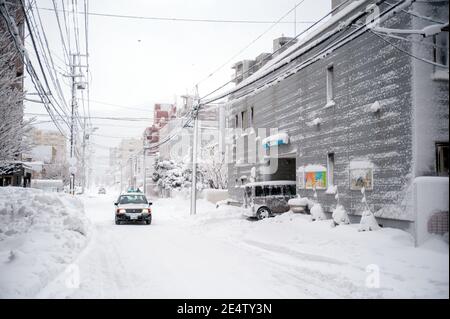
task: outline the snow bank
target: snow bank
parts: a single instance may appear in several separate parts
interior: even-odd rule
[[[45,285],[63,271],[73,261],[76,256],[87,244],[89,231],[89,223],[84,214],[84,208],[82,202],[78,199],[66,194],[52,193],[47,193],[41,190],[10,187],[0,188],[0,298],[27,298],[35,296]]]
[[[211,203],[216,204],[220,201],[226,200],[228,197],[228,190],[226,189],[204,189],[203,191],[204,197],[204,199]]]
[[[244,272],[249,274],[243,282],[233,287],[235,295],[242,296],[243,287],[255,287],[254,283],[271,277],[273,281],[263,283],[272,289],[268,297],[292,298],[307,295],[314,298],[448,298],[449,292],[448,284],[449,274],[448,244],[435,238],[418,248],[414,247],[413,236],[402,230],[385,227],[375,232],[358,232],[359,224],[344,225],[331,229],[329,220],[310,222],[310,216],[289,212],[258,221],[249,220],[242,217],[242,211],[239,207],[229,206],[222,206],[217,209],[214,205],[204,200],[198,200],[197,215],[189,215],[189,202],[171,199],[159,199],[154,205],[155,223],[161,222],[159,226],[173,224],[176,228],[177,233],[187,232],[190,237],[197,236],[203,242],[211,245],[211,251],[218,252],[222,251],[228,256],[225,260],[231,272],[218,270],[216,276],[222,280],[218,286],[225,287],[236,274]],[[367,278],[371,278],[367,268],[374,265],[379,266],[381,277],[380,288],[367,287]],[[242,262],[243,256],[250,257],[265,269],[270,269],[272,275],[259,276],[252,281],[255,266]],[[212,246],[215,240],[221,240],[224,245]],[[224,249],[231,248],[233,255],[226,254]],[[246,270],[235,265],[245,265]],[[194,273],[198,266],[191,266]],[[209,262],[210,254],[204,257]],[[204,290],[200,295],[205,296]]]
[[[318,220],[323,220],[327,219],[321,204],[316,203],[311,207],[310,211],[312,218],[313,221]]]

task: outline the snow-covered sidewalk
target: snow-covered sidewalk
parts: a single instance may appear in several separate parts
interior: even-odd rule
[[[242,217],[239,208],[225,206],[218,208],[203,200],[198,200],[198,215],[189,216],[189,202],[185,199],[160,199],[153,202],[153,225],[115,225],[113,217],[115,194],[82,196],[87,216],[93,225],[91,239],[87,247],[73,262],[73,271],[56,276],[34,297],[45,298],[392,298],[449,298],[449,275],[448,244],[440,239],[432,239],[420,248],[414,248],[412,236],[402,231],[386,228],[371,232],[358,232],[358,225],[343,225],[332,228],[329,220],[310,222],[308,216],[290,213],[261,221],[250,221]]]

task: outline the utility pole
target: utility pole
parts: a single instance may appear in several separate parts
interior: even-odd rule
[[[79,77],[83,77],[82,73],[76,75],[76,68],[87,67],[87,66],[79,64],[77,66],[77,57],[84,56],[86,55],[71,53],[72,61],[70,67],[70,75],[68,75],[72,81],[72,91],[71,110],[70,133],[70,159],[69,164],[71,165],[70,170],[70,194],[75,195],[75,178],[76,170],[75,147],[75,116],[77,107],[76,90],[79,89],[84,89],[83,83],[77,83],[76,78]],[[83,145],[85,142],[85,127],[86,123],[84,123],[83,134]],[[84,162],[84,153],[82,161]]]
[[[147,187],[146,182],[146,169],[147,171],[146,162],[146,155],[147,147],[145,145],[145,140],[144,140],[143,157],[143,189],[144,195],[147,195],[146,191]]]
[[[70,134],[70,166],[71,164],[70,171],[70,194],[75,195],[75,169],[74,146],[75,148],[74,141],[74,120],[76,104],[76,87],[75,74],[76,56],[74,53],[72,56],[71,74],[70,74],[72,81],[72,92],[71,111]]]
[[[192,163],[192,175],[191,196],[191,207],[190,214],[195,216],[196,212],[196,196],[197,190],[196,186],[197,182],[197,155],[198,133],[198,122],[197,113],[195,118],[194,121],[193,136]],[[197,104],[197,110],[198,108],[199,104],[198,106]]]
[[[86,142],[86,118],[84,118],[83,123],[83,131],[82,150],[82,192],[84,195],[86,183],[86,173],[85,169],[86,163],[85,164]]]
[[[86,129],[86,118],[84,118],[83,125],[83,132],[82,153],[82,193],[84,194],[86,186],[86,179],[87,181],[86,174],[86,149],[87,143],[90,139],[90,136],[94,131],[98,129],[98,127],[95,127],[91,128],[88,132]],[[89,184],[88,187],[89,189]]]
[[[191,205],[190,214],[195,216],[196,210],[197,176],[197,155],[198,133],[198,114],[200,106],[200,101],[198,92],[198,88],[196,85],[196,97],[198,102],[194,110],[194,115],[193,113],[194,119],[193,137],[192,158],[192,173],[191,196]]]

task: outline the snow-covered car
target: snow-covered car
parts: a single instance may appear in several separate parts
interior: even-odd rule
[[[115,207],[115,223],[118,225],[124,222],[144,222],[147,224],[151,224],[152,218],[152,214],[150,206],[153,204],[147,200],[146,196],[141,193],[125,193],[120,195],[116,202],[114,203]]]
[[[271,216],[289,211],[288,201],[292,198],[296,198],[296,182],[287,180],[279,180],[275,181],[254,182],[243,185],[244,191],[244,201],[243,206],[244,216],[251,218],[263,219]]]

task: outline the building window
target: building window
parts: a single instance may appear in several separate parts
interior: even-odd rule
[[[439,64],[448,66],[449,64],[449,33],[447,30],[433,36],[433,45],[434,43],[433,56],[434,62]]]
[[[334,83],[334,68],[332,65],[327,68],[327,105],[333,104],[334,102],[334,87],[333,89]]]
[[[248,115],[247,111],[242,111],[241,113],[242,129],[244,129],[244,130],[248,128]]]
[[[234,125],[235,123],[235,128],[238,128],[239,124],[239,118],[237,114],[235,116],[235,121]]]
[[[334,153],[329,153],[327,157],[327,178],[328,186],[333,186],[334,184],[334,174],[335,158]]]
[[[254,125],[254,107],[251,107],[250,110],[250,126],[253,127]]]
[[[438,142],[440,143],[436,143],[436,172],[438,176],[449,176],[449,172],[448,153],[449,146],[448,142]]]

